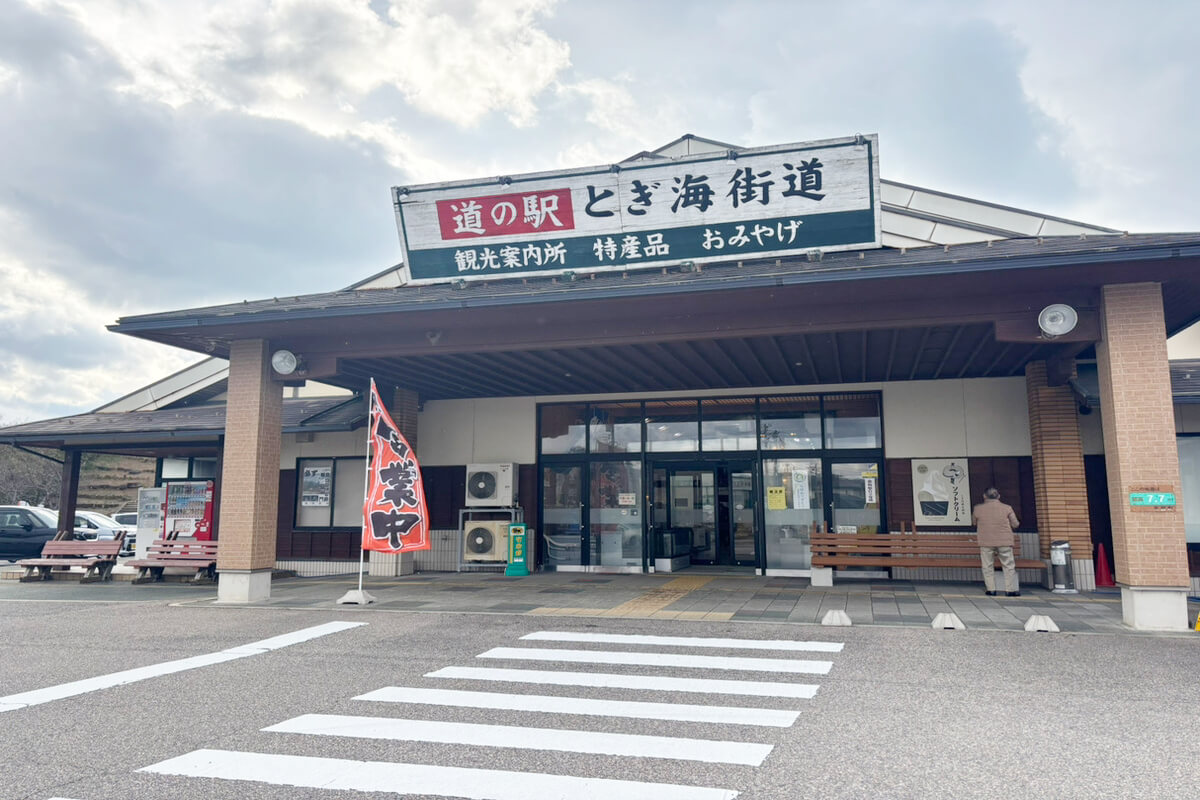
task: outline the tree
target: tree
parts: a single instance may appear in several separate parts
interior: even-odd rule
[[[60,492],[62,469],[61,464],[30,452],[21,450],[9,445],[0,445],[0,504],[14,504],[23,501],[36,506],[56,506]],[[48,454],[61,460],[61,451],[51,450]]]

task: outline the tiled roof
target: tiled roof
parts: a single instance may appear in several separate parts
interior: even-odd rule
[[[957,273],[1188,256],[1200,256],[1200,233],[1030,237],[940,247],[886,248],[827,253],[817,256],[699,263],[696,271],[684,272],[677,268],[576,274],[576,279],[538,278],[470,282],[341,291],[260,300],[121,318],[111,329],[128,333],[190,326],[201,320],[213,323],[320,316],[324,317],[482,306],[597,299],[631,295],[680,294],[738,288]]]
[[[194,435],[221,434],[225,431],[225,404],[221,403],[161,410],[118,413],[89,413],[23,424],[0,429],[0,443],[61,440],[68,445],[74,439],[101,436],[117,438],[134,434]],[[282,401],[282,428],[285,433],[352,430],[366,418],[366,405],[360,398],[340,396],[328,398],[289,398]]]

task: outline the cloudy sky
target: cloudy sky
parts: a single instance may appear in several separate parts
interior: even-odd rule
[[[104,326],[125,315],[340,288],[400,260],[389,186],[610,163],[690,133],[750,147],[878,132],[882,177],[1128,231],[1200,231],[1198,112],[1200,3],[1177,0],[1042,2],[759,0],[0,0],[0,420],[11,423],[86,411],[198,359],[194,355],[108,333]]]

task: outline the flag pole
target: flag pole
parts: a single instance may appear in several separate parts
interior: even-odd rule
[[[370,393],[368,397],[368,429],[366,467],[364,474],[364,488],[362,526],[360,530],[360,557],[358,573],[358,589],[346,592],[342,597],[338,599],[337,604],[350,604],[365,605],[375,602],[375,598],[363,589],[363,575],[365,560],[365,550],[362,545],[363,532],[367,523],[366,516],[366,507],[371,486],[370,473],[373,468],[372,438],[370,421],[371,417],[371,406],[376,395],[374,377],[370,381]]]

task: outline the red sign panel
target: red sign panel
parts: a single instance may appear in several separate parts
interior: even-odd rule
[[[467,198],[437,201],[437,214],[442,240],[467,239],[494,236],[533,233],[552,233],[556,231],[571,230],[575,228],[570,189],[552,189],[485,197]]]

